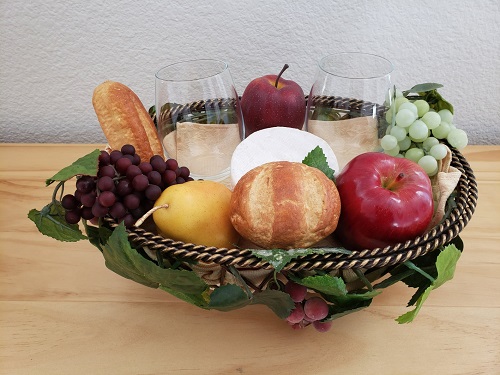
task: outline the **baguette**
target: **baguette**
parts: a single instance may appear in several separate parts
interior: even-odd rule
[[[93,94],[92,101],[98,120],[109,145],[112,150],[120,150],[123,145],[130,144],[134,146],[142,161],[149,161],[153,155],[163,155],[163,149],[154,124],[149,114],[136,94],[128,87],[122,83],[111,81],[105,81],[96,87]]]

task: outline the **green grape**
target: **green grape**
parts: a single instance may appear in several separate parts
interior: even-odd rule
[[[422,141],[426,139],[428,135],[428,129],[426,125],[423,121],[419,120],[417,120],[413,122],[409,128],[409,136],[415,140]]]
[[[406,138],[399,142],[398,141],[399,148],[400,146],[400,151],[405,151],[409,149],[410,147],[412,142],[410,138],[408,137],[404,137]]]
[[[406,158],[415,162],[418,162],[424,155],[424,151],[421,149],[416,147],[408,149],[405,153],[405,158]]]
[[[392,135],[386,135],[380,140],[380,144],[383,149],[387,151],[388,150],[390,150],[396,147],[398,143],[397,139]]]
[[[392,124],[392,121],[395,110],[394,105],[393,103],[390,108],[386,111],[385,116],[385,120],[386,118],[387,123]]]
[[[416,106],[411,102],[405,102],[400,105],[398,109],[398,112],[404,109],[408,109],[412,111],[415,115],[417,119],[418,115],[418,110]]]
[[[448,122],[446,123],[451,124],[453,121],[453,115],[450,110],[446,109],[443,109],[438,112],[438,113],[441,118],[441,121]]]
[[[446,139],[450,131],[450,125],[446,122],[442,121],[440,125],[434,129],[432,131],[433,136],[437,138],[438,139]]]
[[[419,159],[418,164],[423,168],[425,172],[429,175],[433,173],[437,170],[438,165],[436,160],[433,156],[429,155],[426,155]]]
[[[392,149],[384,150],[385,153],[391,156],[397,156],[399,154],[400,150],[399,146],[397,143],[396,146],[393,148]]]
[[[423,115],[421,119],[427,126],[431,130],[436,128],[440,125],[441,121],[441,118],[438,113],[431,111],[429,111]]]
[[[396,117],[396,125],[404,128],[408,127],[416,120],[417,116],[411,110],[407,109],[401,109],[403,110],[397,112]]]
[[[403,140],[406,136],[407,135],[406,128],[404,128],[397,126],[395,126],[390,129],[390,133],[388,133],[396,138],[398,142]]]
[[[468,139],[467,135],[465,131],[461,129],[454,129],[449,132],[447,136],[447,140],[451,146],[460,149],[464,148],[468,143]]]
[[[429,154],[437,160],[442,160],[447,154],[448,149],[447,148],[444,144],[440,144],[440,143],[433,146],[432,147],[429,151]]]
[[[428,112],[430,108],[429,104],[424,100],[420,99],[413,102],[413,103],[417,108],[418,113],[417,113],[419,118],[423,116]]]
[[[433,146],[439,144],[439,140],[437,138],[433,137],[428,137],[424,142],[423,140],[423,145],[422,145],[425,151],[429,151]]]
[[[397,96],[394,103],[397,111],[399,110],[399,106],[404,103],[409,102],[409,101],[406,97],[402,96]]]

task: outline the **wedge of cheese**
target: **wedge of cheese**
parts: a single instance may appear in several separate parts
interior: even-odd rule
[[[325,154],[329,165],[335,172],[336,176],[339,172],[339,166],[335,153],[325,140],[306,131],[285,127],[274,127],[265,129],[253,133],[239,144],[234,151],[231,160],[231,184],[233,188],[241,177],[250,170],[263,164],[274,161],[284,161],[301,162],[307,155],[311,151],[319,145]]]

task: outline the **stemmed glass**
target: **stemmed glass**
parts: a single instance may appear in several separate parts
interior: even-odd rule
[[[176,159],[180,165],[186,165],[190,170],[191,176],[196,179],[207,179],[217,181],[222,181],[228,177],[230,172],[230,161],[232,153],[243,137],[242,119],[238,96],[227,63],[223,61],[210,59],[201,59],[180,62],[169,65],[159,70],[156,74],[156,117],[159,136],[163,144],[166,157]]]
[[[385,58],[372,54],[351,52],[333,54],[323,57],[318,64],[316,76],[308,98],[306,130],[326,140],[330,145],[336,154],[341,169],[353,158],[362,153],[379,149],[379,138],[383,135],[385,128],[384,114],[391,101],[391,74],[393,70],[393,64]]]

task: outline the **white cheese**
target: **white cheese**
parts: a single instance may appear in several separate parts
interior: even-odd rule
[[[245,173],[256,167],[269,162],[278,161],[302,162],[309,152],[319,145],[325,154],[329,165],[335,172],[336,176],[339,172],[339,166],[336,156],[328,143],[321,138],[305,131],[286,127],[273,127],[258,131],[253,133],[239,144],[233,153],[231,160],[231,183],[233,188]]]

